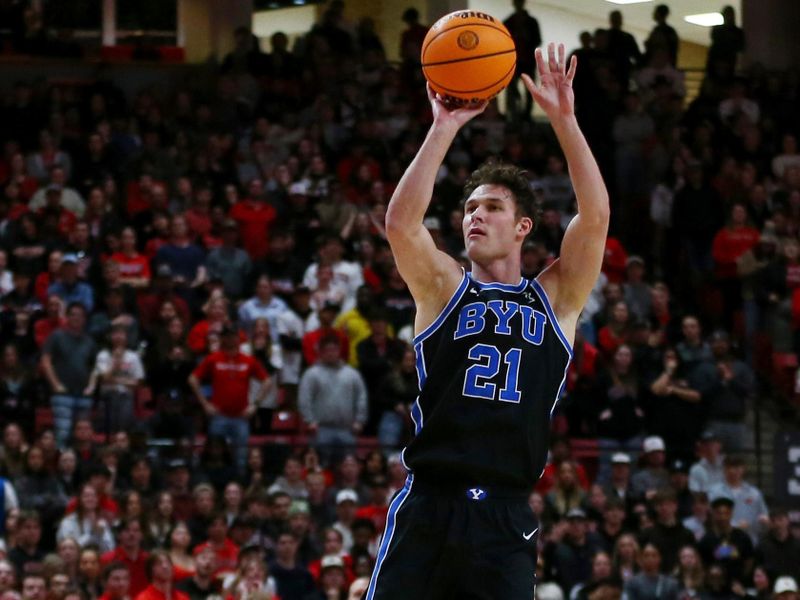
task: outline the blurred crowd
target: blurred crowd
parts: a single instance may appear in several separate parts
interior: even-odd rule
[[[313,29],[293,42],[281,32],[261,42],[243,27],[235,32],[236,44],[208,80],[146,88],[129,97],[107,79],[77,82],[17,81],[0,91],[0,410],[3,429],[0,450],[0,599],[184,598],[329,599],[359,598],[369,577],[391,497],[407,475],[398,452],[411,436],[409,412],[419,390],[412,346],[414,303],[394,264],[383,227],[386,204],[431,121],[418,55],[427,28],[414,8],[404,11],[399,63],[390,63],[371,19],[350,23],[343,2],[332,0]],[[797,149],[799,72],[737,67],[745,40],[731,8],[713,32],[708,64],[698,96],[687,102],[684,72],[676,68],[679,41],[663,4],[644,49],[624,30],[621,12],[611,14],[608,28],[581,33],[575,109],[610,187],[614,217],[601,276],[579,323],[573,361],[556,415],[550,462],[529,503],[541,522],[537,598],[551,600],[626,596],[630,600],[773,598],[796,600],[800,563],[800,531],[784,508],[768,504],[747,473],[754,442],[748,419],[757,396],[776,398],[787,411],[793,398],[800,324],[800,154]],[[566,165],[549,126],[532,120],[528,98],[516,88],[502,110],[496,100],[462,131],[440,171],[426,225],[440,248],[467,265],[461,232],[462,190],[470,171],[492,156],[526,167],[544,215],[522,252],[523,277],[534,277],[557,257],[563,232],[577,208]],[[538,24],[519,0],[507,22],[520,52],[519,71],[533,73],[529,53],[542,42]],[[595,443],[598,459],[575,460],[569,443],[582,437]],[[26,8],[25,2],[4,2],[2,10]]]

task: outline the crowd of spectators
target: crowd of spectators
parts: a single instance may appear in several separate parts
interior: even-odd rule
[[[211,84],[143,89],[130,98],[106,79],[74,84],[20,79],[0,95],[0,418],[3,425],[0,466],[0,600],[190,597],[318,599],[358,598],[371,572],[391,496],[406,476],[399,451],[412,433],[409,413],[418,389],[412,345],[414,303],[394,264],[382,224],[390,193],[423,137],[431,118],[418,61],[425,28],[414,8],[405,11],[400,64],[389,63],[371,20],[349,23],[342,2],[332,0],[318,24],[291,48],[285,34],[274,34],[265,53],[247,29],[236,30],[236,46],[216,71]],[[668,8],[660,4],[645,48],[623,30],[622,13],[611,13],[609,28],[581,34],[575,90],[578,116],[609,183],[614,215],[603,271],[578,326],[574,358],[556,417],[550,462],[529,503],[541,522],[537,596],[543,600],[617,598],[622,591],[631,600],[798,598],[800,531],[785,509],[769,506],[746,472],[753,441],[746,419],[757,394],[792,394],[800,335],[800,154],[797,150],[799,73],[735,68],[744,40],[729,8],[725,25],[713,29],[708,71],[698,97],[688,103]],[[463,130],[441,169],[426,224],[440,247],[464,263],[460,200],[468,173],[492,156],[526,168],[544,209],[541,224],[522,250],[523,276],[534,277],[554,259],[576,205],[566,166],[548,126],[532,120],[524,98],[516,97],[505,115],[495,101]],[[509,26],[523,49],[540,44],[538,25],[518,0]],[[569,440],[597,439],[598,461],[573,460]],[[764,387],[776,372],[789,375],[787,386]],[[302,445],[278,443],[287,432]]]

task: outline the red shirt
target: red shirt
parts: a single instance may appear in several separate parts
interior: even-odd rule
[[[39,348],[43,346],[46,339],[54,331],[63,327],[66,322],[66,318],[60,318],[55,321],[49,318],[45,318],[43,319],[39,319],[34,325],[34,338],[36,343]]]
[[[201,239],[208,235],[212,228],[212,220],[209,212],[201,212],[194,208],[193,208],[186,211],[184,214],[189,230],[194,233],[196,238]]]
[[[372,521],[379,533],[382,533],[385,526],[386,520],[388,513],[388,506],[380,506],[372,504],[357,509],[355,517],[359,519],[367,519]]]
[[[215,576],[221,573],[231,572],[235,571],[239,552],[239,547],[230,540],[226,538],[222,546],[217,548],[212,546],[209,540],[196,546],[193,552],[195,556],[207,548],[212,547],[217,558],[217,568]]]
[[[148,581],[145,564],[149,554],[144,551],[140,550],[135,560],[131,560],[121,547],[117,547],[115,550],[104,553],[101,558],[101,564],[104,566],[116,561],[125,564],[128,568],[130,575],[130,596],[133,597],[143,591],[148,585]]]
[[[48,296],[47,292],[49,287],[55,280],[53,279],[48,271],[43,271],[36,276],[34,287],[34,293],[43,305],[46,305]]]
[[[248,395],[250,378],[254,378],[262,381],[267,378],[267,373],[257,360],[240,352],[232,357],[220,351],[208,355],[193,372],[194,376],[200,380],[210,377],[212,389],[211,403],[224,415],[232,417],[241,417],[248,406]]]
[[[137,253],[133,256],[129,256],[121,252],[116,252],[109,258],[119,265],[121,278],[145,278],[149,279],[151,275],[149,260],[144,256]]]
[[[190,600],[188,595],[173,588],[169,597],[152,585],[149,585],[146,589],[137,595],[130,594],[137,600]]]
[[[277,215],[275,208],[265,202],[254,201],[249,199],[238,202],[231,208],[229,216],[238,222],[242,246],[254,260],[263,258],[267,255],[269,246],[269,230]]]
[[[109,496],[104,494],[99,498],[98,508],[101,513],[115,516],[119,514],[119,508],[117,503]],[[77,509],[77,497],[74,497],[69,500],[65,510],[65,514],[70,514]]]
[[[302,350],[304,359],[308,365],[314,364],[318,358],[318,346],[320,339],[327,335],[334,335],[340,338],[341,350],[340,354],[343,361],[347,361],[349,357],[349,340],[346,334],[339,329],[329,328],[321,328],[308,332],[302,337]]]
[[[627,257],[627,253],[621,243],[616,239],[612,237],[608,237],[606,243],[602,270],[608,278],[609,282],[616,283],[620,283],[624,282]]]
[[[760,234],[758,230],[750,227],[741,227],[734,229],[724,228],[717,233],[713,241],[712,253],[715,264],[715,273],[719,278],[730,279],[737,277],[737,269],[736,262],[744,253],[752,248],[759,242]]]
[[[545,495],[551,491],[555,483],[555,477],[558,467],[553,463],[548,463],[545,468],[540,479],[535,488],[541,495]],[[589,490],[589,480],[582,464],[573,461],[576,470],[576,474],[581,488],[585,490]]]

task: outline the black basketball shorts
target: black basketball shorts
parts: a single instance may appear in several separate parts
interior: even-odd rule
[[[439,486],[415,481],[410,475],[405,487],[396,494],[390,505],[386,526],[365,600],[531,600],[534,594],[538,522],[527,502],[527,493],[504,493],[496,489],[473,486],[443,488]]]

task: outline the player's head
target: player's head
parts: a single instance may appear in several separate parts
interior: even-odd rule
[[[511,165],[492,162],[487,162],[471,174],[464,188],[465,196],[462,229],[468,256],[473,262],[483,262],[503,258],[513,253],[519,253],[522,243],[538,224],[540,210],[525,172]]]

